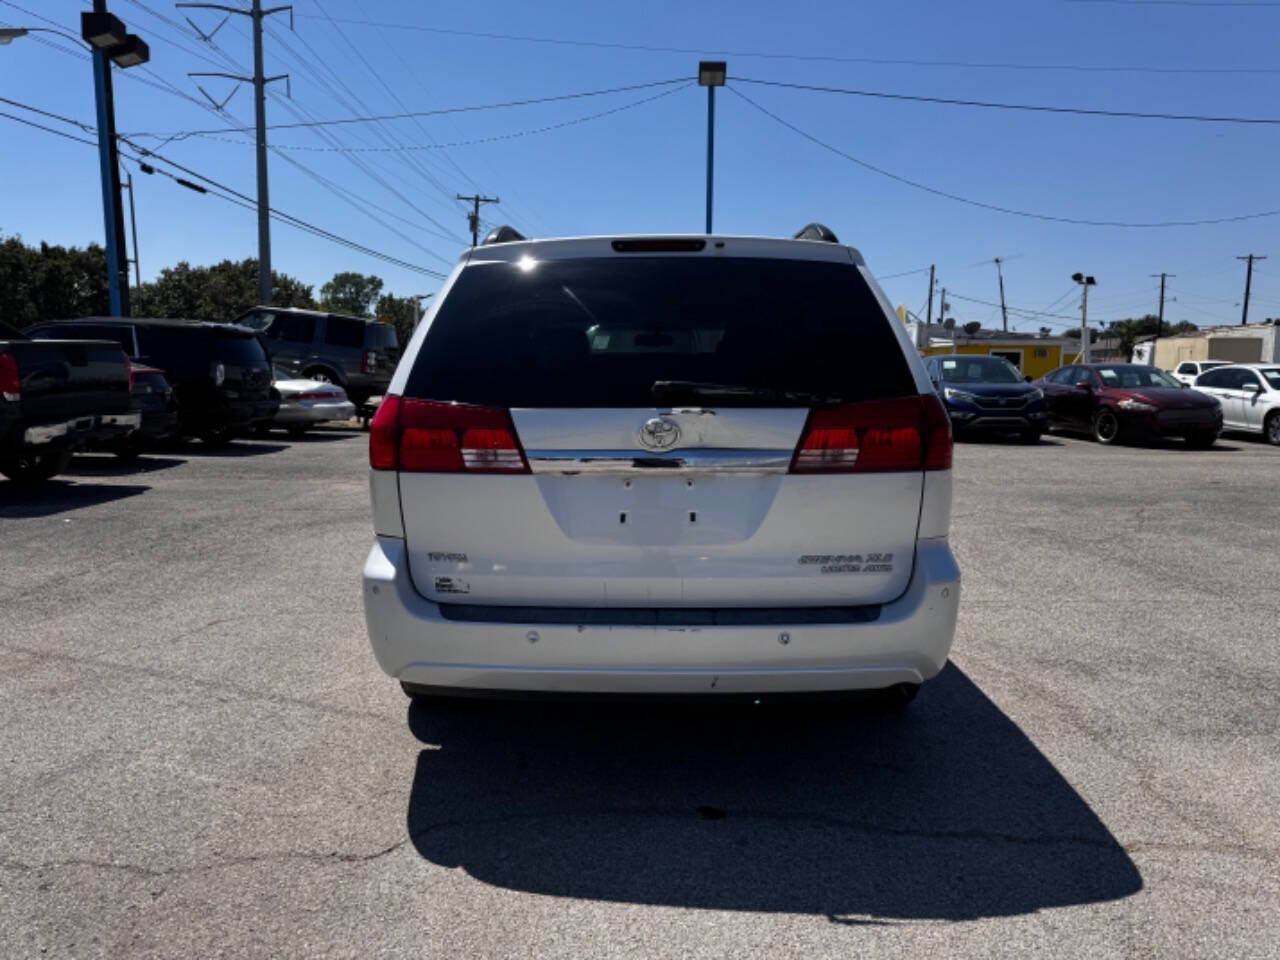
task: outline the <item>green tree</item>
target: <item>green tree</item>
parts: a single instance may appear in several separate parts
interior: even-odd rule
[[[383,294],[377,301],[375,316],[380,320],[391,324],[395,327],[399,343],[403,347],[413,333],[417,320],[418,303],[410,297],[399,297],[392,294]]]
[[[134,312],[151,316],[174,317],[222,322],[228,322],[248,308],[259,304],[256,257],[239,261],[226,260],[208,267],[194,267],[185,261],[161,271],[154,283],[145,284],[135,299],[140,301],[140,307]],[[316,307],[311,287],[290,276],[272,271],[273,293],[272,304],[278,306]]]
[[[972,336],[978,332],[981,328],[981,323],[977,321],[971,321],[964,324],[962,329],[963,329],[965,333]]]
[[[381,293],[384,283],[382,279],[374,275],[366,275],[356,272],[344,271],[335,274],[331,280],[322,286],[320,292],[321,304],[325,309],[360,316],[368,316]]]
[[[42,320],[106,314],[109,308],[106,277],[106,262],[103,248],[92,244],[85,248],[65,247],[43,243],[37,248],[28,246],[17,235],[0,239],[0,318],[11,325],[20,328]]]

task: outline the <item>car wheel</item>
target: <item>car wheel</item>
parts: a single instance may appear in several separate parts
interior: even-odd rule
[[[56,450],[37,453],[31,453],[0,461],[0,472],[16,485],[25,486],[33,486],[44,482],[65,470],[71,460],[71,452],[67,450]]]
[[[296,439],[302,438],[307,432],[310,426],[305,424],[301,424],[299,425],[292,425],[287,428],[288,435],[293,438]]]
[[[227,445],[231,440],[233,435],[230,428],[225,427],[205,431],[200,434],[200,438],[205,445],[211,447],[222,447]]]
[[[1203,432],[1199,433],[1188,434],[1184,439],[1187,445],[1193,449],[1208,449],[1212,447],[1218,439],[1218,435],[1214,432]]]
[[[1274,445],[1280,446],[1280,411],[1272,411],[1268,416],[1264,424],[1264,435],[1268,442]]]
[[[111,448],[111,452],[119,459],[126,462],[131,462],[139,458],[143,451],[143,444],[141,439],[136,437],[131,437],[115,445]]]
[[[1095,440],[1101,444],[1112,444],[1120,435],[1120,424],[1115,412],[1104,406],[1094,414],[1092,421],[1092,432]]]
[[[915,698],[919,691],[920,683],[900,683],[878,692],[874,704],[880,709],[886,711],[895,711],[905,709]]]

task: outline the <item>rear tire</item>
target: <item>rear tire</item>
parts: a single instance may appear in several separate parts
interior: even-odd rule
[[[1264,423],[1263,433],[1266,440],[1273,445],[1280,446],[1280,411],[1272,411],[1267,417]]]
[[[0,472],[16,485],[25,487],[36,486],[47,481],[65,470],[69,464],[72,454],[67,450],[54,450],[40,453],[31,453],[5,460],[0,460]]]
[[[217,448],[224,447],[229,444],[233,437],[233,433],[230,428],[225,427],[201,432],[200,437],[201,441],[207,446]]]
[[[1094,438],[1098,443],[1108,445],[1114,443],[1120,436],[1120,425],[1119,420],[1114,411],[1105,407],[1098,410],[1094,415],[1092,421],[1092,433]]]
[[[881,690],[876,699],[876,706],[881,710],[887,712],[894,712],[903,710],[914,700],[918,693],[921,685],[917,683],[901,683]]]
[[[130,438],[112,447],[111,452],[120,460],[126,462],[132,462],[138,459],[143,451],[143,444],[141,440],[136,438]]]

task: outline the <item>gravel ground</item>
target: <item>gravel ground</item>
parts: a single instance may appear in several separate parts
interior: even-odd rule
[[[1280,595],[1273,589],[1280,546],[1280,450],[1233,437],[1211,450],[1105,448],[1059,437],[1036,446],[962,444],[956,451],[954,541],[966,582],[953,662],[900,717],[847,709],[699,709],[468,705],[435,714],[409,708],[398,687],[375,668],[364,632],[357,575],[370,541],[362,433],[329,429],[289,444],[279,435],[213,452],[194,445],[124,466],[106,457],[78,457],[69,474],[38,494],[0,488],[0,956],[275,956],[606,957],[881,956],[925,951],[948,956],[1276,957],[1280,936]]]

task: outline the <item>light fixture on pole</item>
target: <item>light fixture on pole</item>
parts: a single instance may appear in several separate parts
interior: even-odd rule
[[[1096,284],[1096,279],[1092,276],[1087,276],[1078,272],[1072,275],[1073,281],[1082,286],[1081,323],[1081,362],[1088,364],[1091,359],[1090,341],[1087,320],[1087,296],[1089,287]]]
[[[712,233],[713,213],[713,196],[715,93],[716,87],[725,85],[727,73],[726,61],[700,61],[698,73],[698,83],[708,89],[708,123],[707,146],[706,199],[706,234]]]

